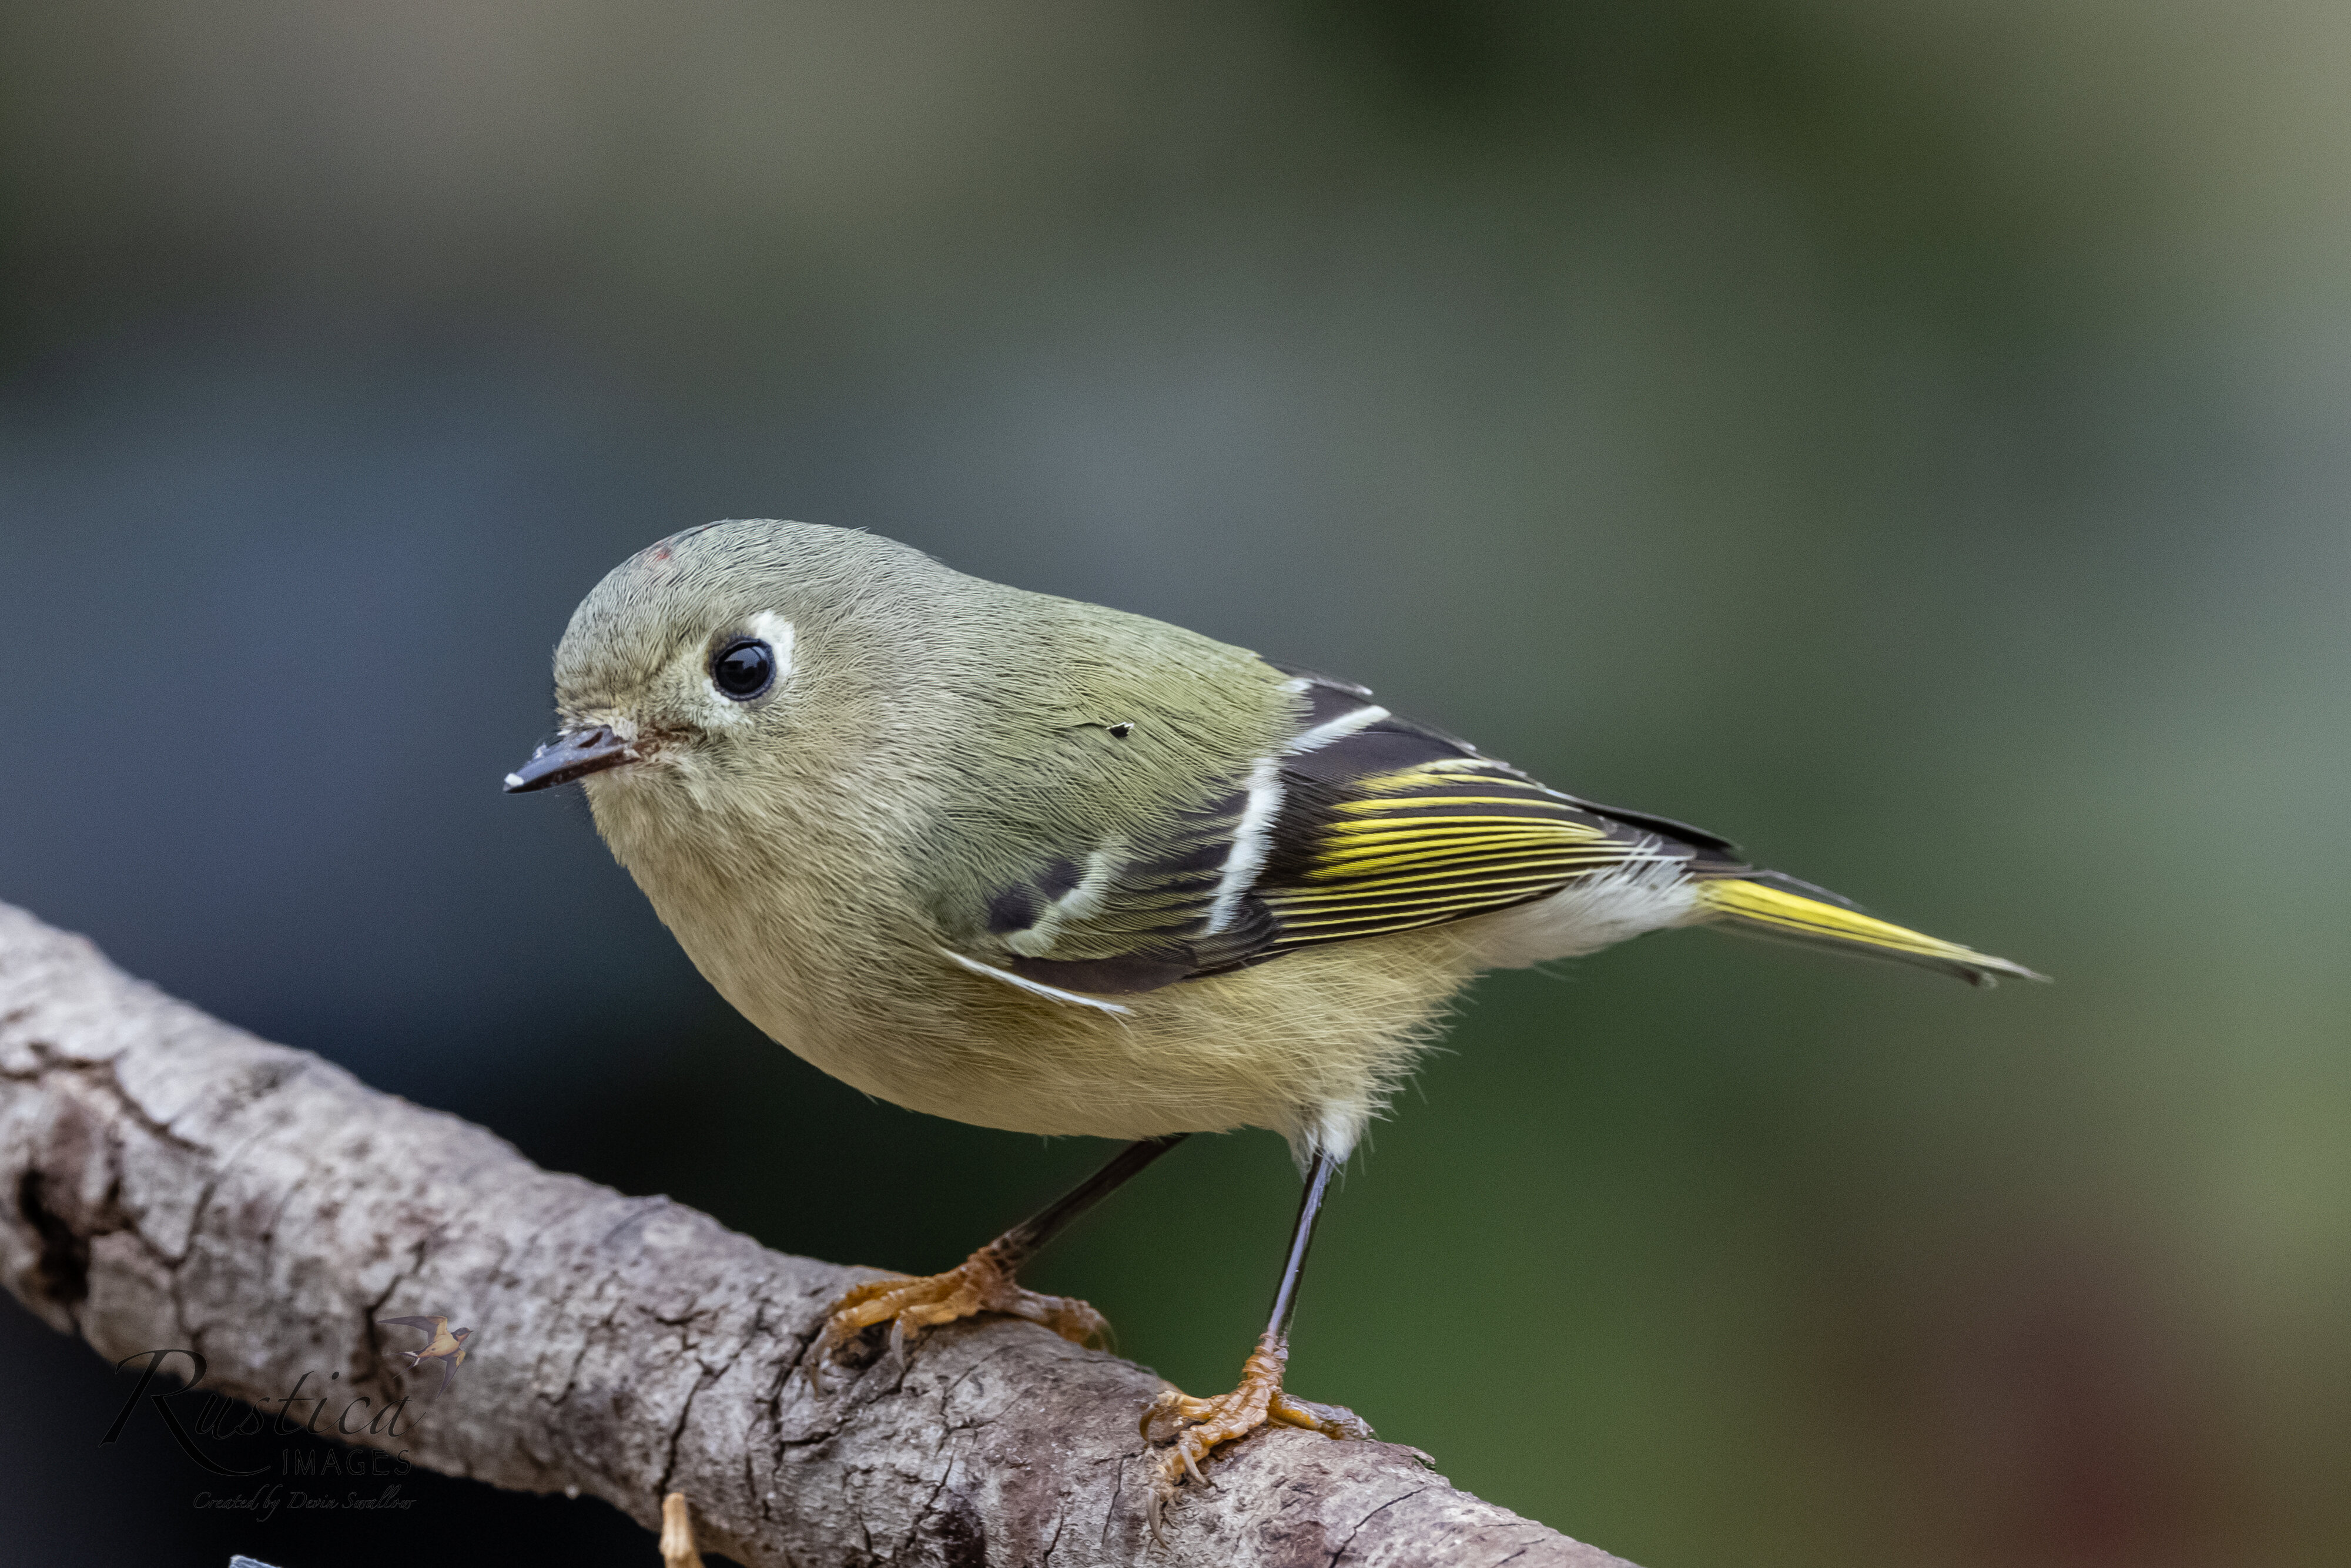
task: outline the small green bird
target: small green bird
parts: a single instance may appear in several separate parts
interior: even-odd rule
[[[1091,1306],[1020,1289],[1017,1268],[1080,1213],[1189,1133],[1255,1124],[1286,1136],[1306,1187],[1268,1324],[1233,1394],[1202,1401],[1170,1390],[1142,1417],[1144,1432],[1169,1439],[1154,1513],[1213,1448],[1273,1420],[1344,1437],[1369,1433],[1350,1412],[1290,1397],[1281,1384],[1297,1282],[1328,1183],[1431,1038],[1446,1001],[1479,971],[1580,956],[1655,929],[1708,924],[1913,963],[1981,983],[2031,970],[1865,915],[1836,895],[1743,862],[1729,841],[1681,823],[1566,796],[1447,735],[1394,716],[1361,686],[1285,666],[1155,620],[982,581],[869,533],[759,519],[692,528],[641,552],[609,574],[575,611],[554,659],[560,730],[505,781],[511,792],[583,779],[599,830],[707,979],[763,1031],[835,1077],[895,1103],[988,1127],[1134,1141],[1086,1184],[941,1276],[866,1284],[837,1304],[812,1369],[873,1324],[918,1329],[988,1310],[1032,1319],[1081,1343],[1104,1326]]]

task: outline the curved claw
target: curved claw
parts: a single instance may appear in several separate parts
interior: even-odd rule
[[[1187,1445],[1178,1445],[1177,1453],[1185,1469],[1192,1479],[1213,1490],[1213,1483],[1209,1482],[1199,1469]]]

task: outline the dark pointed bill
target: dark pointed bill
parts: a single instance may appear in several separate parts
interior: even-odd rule
[[[504,789],[510,793],[527,792],[559,785],[637,759],[635,750],[606,726],[559,732],[539,746],[525,764],[504,779]]]

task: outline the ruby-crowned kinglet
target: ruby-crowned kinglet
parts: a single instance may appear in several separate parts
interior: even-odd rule
[[[1288,1137],[1308,1186],[1270,1322],[1235,1394],[1202,1402],[1170,1392],[1145,1417],[1173,1430],[1161,1499],[1215,1446],[1273,1419],[1344,1436],[1366,1429],[1344,1411],[1290,1399],[1280,1387],[1296,1281],[1327,1181],[1431,1037],[1440,1008],[1478,971],[1577,956],[1664,927],[1710,924],[1926,966],[1981,983],[2030,970],[1864,915],[1834,895],[1741,862],[1730,842],[1682,823],[1565,796],[1453,737],[1393,716],[1358,685],[1296,670],[1148,618],[981,581],[872,534],[761,519],[716,523],[678,533],[614,569],[575,611],[554,659],[560,730],[505,783],[514,792],[582,779],[600,831],[708,980],[762,1030],[837,1078],[898,1104],[991,1127],[1136,1140],[1088,1184],[943,1276],[864,1286],[839,1305],[810,1367],[873,1323],[920,1327],[984,1310],[1017,1312],[1082,1340],[1102,1325],[1083,1303],[1021,1291],[1013,1270],[1075,1215],[1189,1132],[1256,1124]]]

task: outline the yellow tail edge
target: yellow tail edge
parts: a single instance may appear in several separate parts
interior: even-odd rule
[[[1748,932],[1909,963],[1951,974],[1979,985],[1992,985],[2001,977],[2044,981],[2048,977],[2010,961],[1881,920],[1829,900],[1736,877],[1703,883],[1698,898],[1706,915]]]

